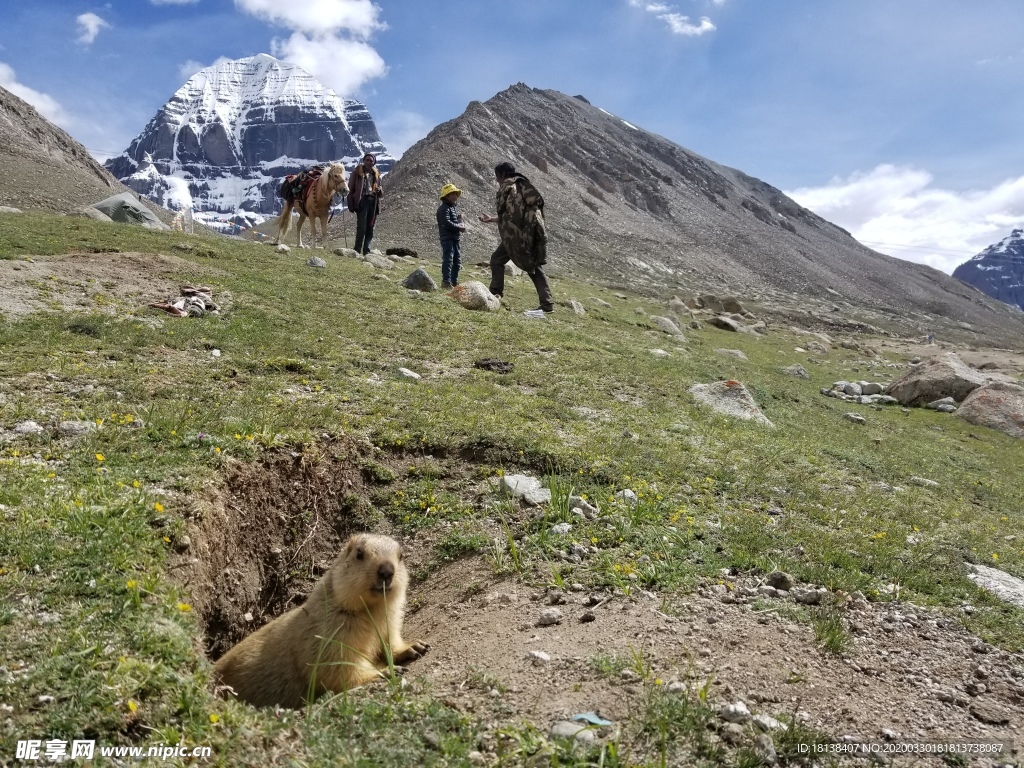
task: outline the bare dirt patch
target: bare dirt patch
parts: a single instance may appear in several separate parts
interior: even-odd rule
[[[163,301],[178,294],[179,283],[182,279],[203,282],[213,271],[176,256],[148,253],[108,253],[75,252],[70,254],[50,256],[35,256],[28,260],[0,260],[0,314],[10,317],[21,317],[38,311],[96,311],[108,314],[122,314],[155,301]]]
[[[410,595],[420,609],[406,621],[410,633],[428,640],[432,652],[409,672],[430,682],[434,693],[451,705],[489,720],[532,722],[545,731],[552,723],[592,710],[620,725],[639,715],[650,687],[678,680],[696,691],[710,682],[711,702],[721,704],[743,700],[751,710],[782,718],[799,711],[809,725],[831,735],[875,741],[942,742],[1015,741],[1019,749],[1024,721],[1024,657],[995,650],[965,632],[957,622],[906,604],[872,604],[846,611],[845,621],[853,630],[852,648],[841,658],[823,653],[809,625],[786,618],[794,604],[776,600],[750,605],[723,604],[712,591],[666,602],[649,592],[628,596],[578,591],[551,598],[551,592],[510,581],[495,581],[486,562],[463,561],[435,574]],[[564,617],[559,625],[538,627],[538,615],[554,601]],[[550,662],[537,664],[527,656],[532,650],[549,654]],[[620,660],[615,672],[608,674],[609,658]],[[596,618],[585,623],[580,620],[588,611]],[[607,600],[598,608],[587,604]]]

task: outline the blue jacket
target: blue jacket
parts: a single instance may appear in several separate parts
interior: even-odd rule
[[[443,241],[459,241],[462,232],[461,215],[456,211],[456,206],[445,200],[443,200],[436,213],[440,239]]]

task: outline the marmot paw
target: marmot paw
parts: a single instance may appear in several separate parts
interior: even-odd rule
[[[429,644],[419,641],[415,641],[410,643],[409,647],[400,653],[395,655],[394,660],[395,663],[406,663],[420,658],[427,653],[430,647]]]

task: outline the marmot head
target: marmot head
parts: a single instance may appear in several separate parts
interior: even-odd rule
[[[361,598],[367,604],[401,598],[408,581],[408,574],[404,564],[401,546],[391,537],[368,534],[358,534],[349,538],[335,568],[335,584],[346,597],[357,600]]]

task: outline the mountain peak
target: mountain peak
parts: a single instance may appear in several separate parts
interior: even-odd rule
[[[370,113],[362,103],[339,96],[299,66],[263,53],[251,57],[222,61],[196,72],[175,92],[123,154],[106,162],[107,167],[128,186],[166,207],[229,217],[244,211],[263,217],[276,213],[280,205],[275,193],[283,177],[318,163],[341,162],[351,167],[366,151],[376,153],[381,170],[388,170],[394,161],[382,143]]]
[[[977,288],[989,296],[1024,310],[1024,229],[1014,228],[1008,236],[986,248],[966,262],[957,267],[952,273],[954,277]]]

